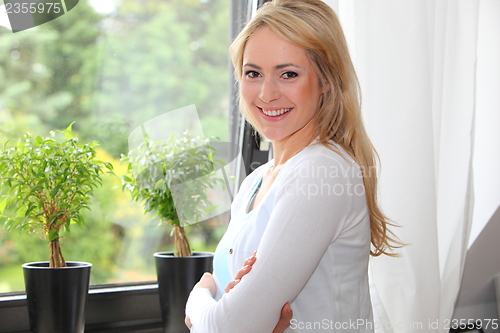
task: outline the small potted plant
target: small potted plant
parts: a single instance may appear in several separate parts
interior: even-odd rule
[[[184,323],[184,310],[188,295],[195,283],[200,279],[204,272],[212,271],[213,254],[204,252],[192,252],[183,226],[203,221],[206,215],[218,207],[211,203],[207,189],[215,189],[218,185],[225,186],[224,178],[215,176],[214,171],[219,162],[214,159],[215,150],[210,144],[210,140],[191,136],[187,131],[181,136],[172,135],[168,141],[152,141],[147,136],[137,149],[131,150],[127,156],[122,156],[122,162],[129,162],[128,173],[122,177],[124,190],[130,192],[133,200],[143,203],[145,211],[159,217],[161,223],[171,225],[175,251],[171,252],[159,252],[154,254],[156,263],[164,328],[165,332],[181,332],[188,331]]]
[[[0,213],[8,230],[18,229],[39,236],[47,241],[50,249],[50,261],[23,264],[31,331],[40,333],[51,332],[80,333],[84,332],[85,306],[88,292],[91,263],[66,261],[62,253],[60,244],[64,232],[68,233],[73,224],[85,225],[81,213],[82,209],[88,208],[94,190],[101,182],[101,175],[107,168],[111,173],[113,165],[95,160],[97,143],[80,144],[74,135],[71,123],[65,130],[51,133],[50,137],[44,139],[40,137],[33,138],[29,133],[25,135],[25,140],[12,147],[6,142],[0,154]],[[57,135],[64,137],[60,140],[55,139]]]

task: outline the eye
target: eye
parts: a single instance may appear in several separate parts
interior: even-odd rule
[[[256,78],[260,76],[260,73],[256,71],[252,70],[247,70],[249,71],[245,71],[244,73],[247,78]]]
[[[284,73],[283,72],[282,77],[285,79],[290,79],[294,78],[298,76],[298,73],[292,71],[288,71]]]

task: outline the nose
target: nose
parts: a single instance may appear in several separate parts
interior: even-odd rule
[[[259,95],[260,100],[266,103],[269,103],[280,98],[280,94],[279,87],[277,83],[273,78],[269,77],[266,77],[262,82],[262,83]]]

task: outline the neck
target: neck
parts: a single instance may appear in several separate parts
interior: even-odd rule
[[[310,144],[315,138],[315,132],[309,127],[311,126],[306,126],[300,130],[280,140],[272,141],[273,148],[274,162],[274,168],[281,166],[298,153]]]

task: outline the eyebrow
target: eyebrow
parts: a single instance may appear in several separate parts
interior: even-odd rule
[[[293,63],[284,63],[286,64],[281,64],[274,67],[276,69],[282,69],[290,66],[294,67],[301,68],[301,67]],[[251,63],[247,63],[242,66],[244,67],[250,67],[261,70],[262,68],[257,65]]]

